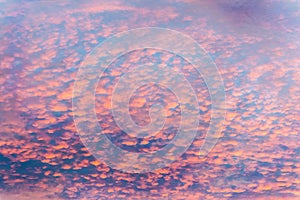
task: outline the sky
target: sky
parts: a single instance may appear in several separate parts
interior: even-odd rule
[[[154,2],[149,0],[73,1],[46,1],[0,0],[0,198],[5,200],[18,199],[142,199],[300,199],[300,81],[300,2],[296,0],[264,0],[260,1],[228,0],[213,0],[208,2],[199,0],[174,0]],[[226,118],[220,138],[210,153],[204,158],[200,158],[198,154],[212,115],[210,94],[203,78],[186,60],[169,52],[152,49],[135,50],[116,59],[104,73],[97,86],[95,96],[95,108],[98,122],[104,133],[116,146],[131,152],[153,152],[167,144],[175,137],[180,110],[176,96],[169,89],[155,85],[149,85],[138,88],[130,99],[130,114],[137,124],[149,124],[149,108],[156,103],[163,105],[167,117],[166,122],[167,127],[152,137],[141,139],[131,137],[122,131],[113,120],[110,102],[113,90],[122,74],[129,72],[130,67],[152,62],[161,64],[166,63],[174,69],[180,69],[195,91],[199,102],[200,115],[197,130],[199,134],[185,153],[169,166],[146,173],[129,173],[114,169],[94,157],[79,137],[73,118],[72,94],[77,72],[88,54],[102,42],[115,34],[132,29],[144,27],[157,27],[171,29],[187,35],[197,41],[215,63],[223,80],[226,96]]]

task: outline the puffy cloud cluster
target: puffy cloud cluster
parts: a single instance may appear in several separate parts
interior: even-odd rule
[[[30,199],[38,197],[42,199],[118,199],[137,198],[193,199],[264,198],[271,194],[277,198],[299,198],[300,180],[300,114],[300,79],[299,38],[300,34],[299,19],[299,6],[296,1],[263,1],[270,15],[251,12],[254,24],[239,24],[231,17],[244,15],[240,13],[226,17],[211,3],[177,0],[179,1],[167,1],[156,6],[130,1],[90,1],[86,3],[66,1],[59,2],[13,1],[0,1],[1,10],[0,15],[0,137],[0,198],[13,199]],[[156,26],[174,29],[190,35],[201,44],[216,62],[224,81],[227,98],[227,115],[222,136],[212,152],[204,159],[199,159],[198,152],[203,140],[203,133],[198,137],[184,155],[170,166],[153,172],[142,174],[129,174],[112,169],[95,159],[82,144],[77,134],[72,115],[72,91],[77,70],[85,57],[97,44],[115,33],[133,28],[146,26]],[[124,56],[123,60],[114,62],[110,69],[99,83],[96,93],[96,109],[100,125],[116,145],[130,151],[154,151],[166,144],[174,137],[176,129],[163,131],[151,138],[140,140],[122,134],[111,118],[109,100],[114,85],[122,73],[126,73],[130,65],[149,61],[164,62],[176,68],[184,66],[184,74],[197,92],[201,115],[199,132],[205,133],[210,119],[210,100],[208,91],[202,79],[195,77],[195,70],[183,60],[165,52],[158,54],[159,50],[136,51]],[[180,110],[174,95],[163,88],[150,86],[140,88],[131,99],[132,117],[140,123],[147,123],[147,109],[153,102],[162,101],[170,124],[175,124]],[[273,19],[267,20],[269,15]]]

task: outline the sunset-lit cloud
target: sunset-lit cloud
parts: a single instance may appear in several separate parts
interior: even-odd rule
[[[296,199],[300,197],[300,124],[300,88],[299,55],[300,45],[299,10],[290,8],[297,5],[297,1],[279,1],[263,0],[259,11],[249,7],[250,20],[241,11],[230,15],[214,1],[177,0],[171,1],[145,3],[132,1],[90,1],[86,3],[66,1],[59,2],[13,1],[0,1],[2,7],[0,13],[0,137],[0,199],[99,199],[142,199],[227,199],[231,198],[272,199]],[[174,137],[178,128],[180,109],[176,95],[162,87],[152,85],[139,88],[132,97],[130,114],[138,123],[145,124],[149,122],[148,110],[153,103],[161,102],[166,112],[166,125],[175,125],[171,128],[165,128],[153,137],[141,139],[133,138],[121,131],[114,121],[111,112],[111,96],[114,87],[120,77],[134,66],[149,62],[167,63],[175,71],[181,71],[195,90],[199,101],[200,123],[198,129],[199,134],[189,149],[175,162],[168,167],[144,174],[130,174],[112,169],[94,158],[81,141],[73,121],[72,104],[72,93],[77,71],[88,53],[105,39],[120,31],[147,26],[155,26],[173,29],[189,35],[201,45],[217,64],[225,86],[227,113],[222,135],[217,144],[206,158],[199,158],[199,151],[209,124],[211,115],[211,102],[209,92],[204,81],[191,64],[178,56],[155,49],[141,50],[129,53],[118,59],[112,64],[99,81],[95,97],[95,109],[99,124],[107,136],[119,147],[132,152],[153,152],[168,144]],[[240,21],[234,18],[241,15]]]

